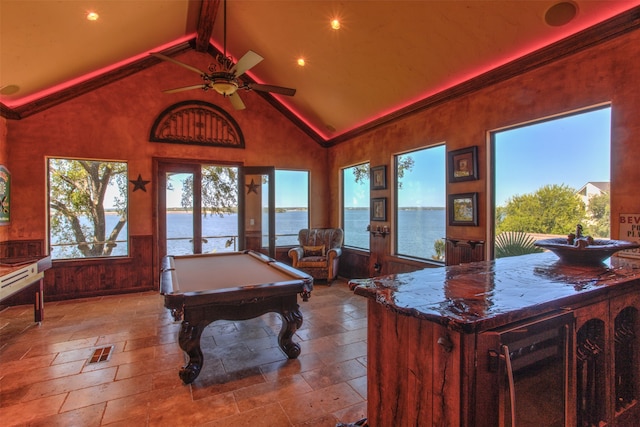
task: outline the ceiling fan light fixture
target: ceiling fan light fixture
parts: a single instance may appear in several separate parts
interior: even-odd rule
[[[220,94],[224,96],[229,96],[236,92],[238,88],[237,82],[231,80],[219,78],[220,79],[213,79],[211,83],[211,88]]]

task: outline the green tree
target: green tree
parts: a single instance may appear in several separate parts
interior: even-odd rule
[[[545,234],[565,234],[575,229],[576,225],[584,220],[586,213],[585,205],[573,189],[565,185],[552,184],[541,187],[535,193],[515,196],[508,200],[506,206],[496,209],[496,234],[507,231],[516,231]]]
[[[72,243],[76,246],[63,246],[59,252],[65,256],[72,258],[109,256],[116,245],[117,238],[127,221],[127,163],[60,159],[49,159],[49,178],[50,224],[52,241],[64,243]],[[105,199],[109,186],[117,186],[120,195],[114,198],[114,207],[120,219],[111,230],[107,230],[106,219]]]
[[[409,157],[403,157],[399,163],[397,171],[398,185],[401,189],[402,184],[400,180],[404,177],[405,171],[409,171],[413,168],[414,164],[413,158]],[[361,183],[370,180],[370,171],[369,164],[363,164],[353,168],[353,172],[355,177],[355,183]]]
[[[204,214],[217,215],[221,217],[225,214],[236,212],[238,204],[238,172],[237,168],[222,166],[215,166],[207,165],[202,167],[202,178],[201,182],[202,190],[202,210]],[[183,181],[181,205],[186,208],[192,208],[193,192],[193,176],[191,176]]]
[[[604,193],[590,197],[587,209],[588,219],[584,222],[586,225],[589,233],[595,237],[607,238],[610,237],[610,198],[608,193]]]

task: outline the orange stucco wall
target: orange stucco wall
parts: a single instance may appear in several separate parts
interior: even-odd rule
[[[0,231],[0,239],[46,239],[46,185],[45,160],[47,156],[84,157],[128,161],[130,180],[141,174],[144,180],[152,180],[152,161],[153,157],[195,159],[242,163],[246,165],[273,165],[279,168],[303,169],[311,171],[310,198],[311,226],[338,226],[340,222],[340,168],[368,161],[372,166],[387,165],[392,172],[394,154],[445,142],[448,151],[478,145],[480,180],[446,185],[448,193],[479,192],[479,227],[447,227],[447,236],[453,238],[485,240],[490,237],[488,223],[490,193],[488,149],[488,132],[494,129],[610,102],[612,106],[611,206],[612,210],[612,237],[618,236],[617,214],[640,212],[637,184],[640,180],[640,169],[637,165],[640,141],[640,31],[635,31],[531,71],[467,95],[404,117],[328,149],[322,148],[253,92],[241,92],[248,109],[235,112],[226,101],[214,94],[195,91],[166,95],[160,90],[193,83],[193,73],[169,63],[163,63],[20,121],[6,120],[6,133],[0,126],[0,160],[4,155],[13,175],[12,209],[15,221]],[[246,149],[217,148],[148,142],[149,130],[155,118],[169,105],[188,99],[206,100],[218,104],[232,115],[241,127],[246,141]],[[153,221],[154,189],[152,181],[145,192],[130,193],[130,235],[154,236]],[[207,67],[211,57],[188,51],[177,59],[201,67]],[[372,259],[389,257],[392,244],[372,245]],[[393,199],[392,186],[373,192],[372,196]],[[567,159],[567,171],[580,165],[578,159]]]
[[[247,107],[244,111],[235,111],[227,100],[215,93],[196,90],[174,94],[164,94],[161,90],[197,83],[199,79],[194,73],[170,63],[162,63],[20,121],[8,120],[8,157],[16,190],[13,205],[16,220],[9,228],[9,239],[44,239],[46,235],[46,156],[55,156],[119,160],[128,162],[129,179],[136,179],[139,173],[145,180],[151,180],[146,192],[138,191],[129,193],[129,234],[134,235],[153,235],[152,213],[155,188],[152,167],[154,157],[242,163],[247,166],[272,166],[283,169],[301,169],[310,171],[311,226],[327,226],[329,212],[326,200],[327,187],[325,179],[327,152],[258,95],[252,92],[241,91],[241,95]],[[149,143],[149,133],[154,120],[168,106],[183,100],[204,100],[220,106],[232,115],[239,125],[245,137],[245,149],[206,147],[192,145],[157,143]],[[205,69],[213,59],[207,55],[191,51],[179,56],[179,60]]]
[[[448,151],[478,145],[480,180],[447,184],[447,194],[479,192],[479,227],[447,227],[447,237],[464,239],[483,240],[488,238],[488,205],[490,186],[488,174],[489,131],[499,128],[609,102],[612,106],[611,165],[611,186],[612,238],[618,238],[617,213],[640,213],[640,200],[638,188],[640,173],[638,162],[640,150],[640,31],[636,31],[508,80],[380,127],[330,149],[330,178],[331,198],[335,203],[332,209],[332,222],[339,222],[339,170],[344,167],[368,161],[372,167],[385,164],[392,170],[394,154],[445,142]],[[372,192],[372,197],[387,197],[393,201],[392,188]],[[579,153],[575,158],[567,159],[567,173],[580,166]]]

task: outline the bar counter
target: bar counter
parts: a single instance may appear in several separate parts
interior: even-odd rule
[[[615,256],[596,266],[562,264],[554,254],[547,252],[482,262],[478,262],[442,268],[429,268],[410,273],[382,276],[369,279],[353,279],[348,284],[355,294],[370,298],[398,313],[443,324],[454,330],[476,332],[497,327],[537,315],[570,306],[587,298],[605,297],[611,286],[636,287],[640,293],[640,260]]]
[[[353,293],[368,298],[367,415],[371,427],[448,426],[474,427],[517,426],[521,427],[603,425],[635,427],[640,417],[640,259],[613,257],[598,265],[563,265],[554,254],[546,252],[528,255],[349,281]]]

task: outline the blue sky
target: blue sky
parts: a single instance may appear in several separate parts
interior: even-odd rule
[[[603,108],[588,112],[537,123],[496,133],[496,203],[503,206],[510,197],[534,192],[546,184],[564,184],[578,190],[587,182],[610,181],[610,134],[611,108]],[[421,152],[406,153],[414,158],[416,164],[429,164],[435,166],[428,168],[415,167],[403,177],[403,190],[399,195],[399,206],[445,206],[444,193],[445,160],[444,145],[438,149]],[[345,206],[368,206],[368,185],[348,185],[345,189]],[[426,193],[422,199],[409,196],[417,193]],[[479,168],[481,174],[486,173],[486,166],[480,163]],[[387,171],[387,180],[393,176]],[[455,188],[450,185],[450,192]]]
[[[503,206],[510,197],[534,192],[546,184],[565,184],[577,190],[588,182],[610,181],[610,134],[611,108],[602,108],[596,110],[499,132],[495,135],[496,153],[496,203]],[[399,206],[429,207],[433,206],[442,207],[446,206],[445,193],[445,171],[446,161],[445,144],[435,149],[418,151],[404,154],[414,158],[416,166],[407,172],[403,179],[403,190],[399,195]],[[308,174],[297,171],[278,170],[276,176],[277,187],[276,204],[283,207],[294,207],[307,206]],[[350,207],[369,207],[370,199],[369,183],[355,185],[347,180],[345,187],[345,206]],[[179,206],[179,191],[175,191],[173,197],[169,197],[169,206]],[[387,165],[387,185],[393,185],[393,168]],[[480,163],[479,168],[481,174],[485,173],[486,166]],[[417,166],[427,164],[434,166],[427,168]]]
[[[496,133],[496,205],[504,205],[509,197],[535,192],[538,188],[548,184],[564,184],[578,190],[588,182],[610,182],[610,134],[611,108],[601,109],[544,122],[534,125]]]

